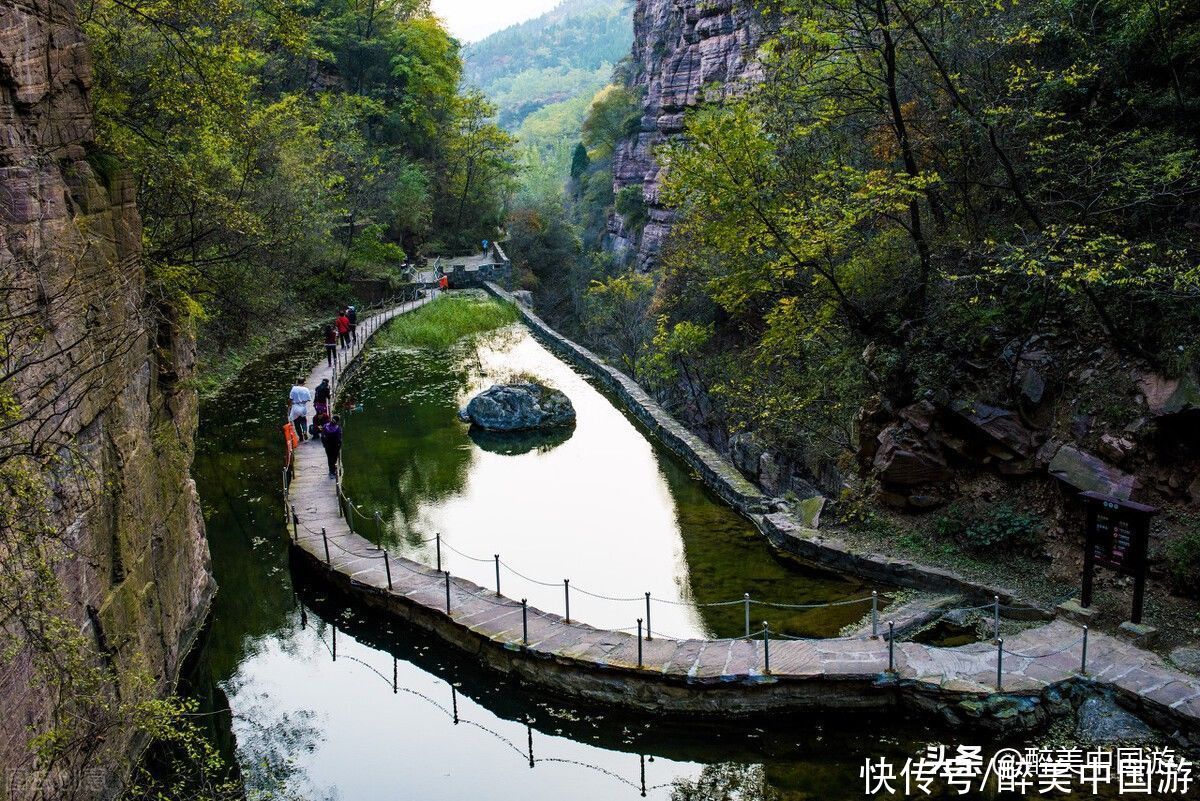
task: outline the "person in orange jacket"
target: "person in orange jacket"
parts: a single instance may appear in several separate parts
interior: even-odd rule
[[[300,440],[293,424],[290,420],[282,426],[285,439],[285,447],[286,451],[285,464],[288,475],[289,484],[294,476],[294,450],[300,446]]]
[[[447,291],[449,287],[448,277],[446,275],[442,275],[438,281],[438,286],[439,290],[443,291]]]

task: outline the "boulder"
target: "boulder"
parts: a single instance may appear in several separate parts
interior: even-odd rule
[[[1045,379],[1038,370],[1029,367],[1023,375],[1020,384],[1020,390],[1023,400],[1032,406],[1036,406],[1040,404],[1044,396],[1046,387]]]
[[[964,400],[957,400],[950,403],[950,410],[973,429],[998,443],[1022,458],[1027,458],[1033,455],[1035,448],[1033,434],[1018,419],[1012,411],[982,403],[975,403]]]
[[[1086,699],[1079,708],[1076,735],[1084,742],[1098,745],[1121,744],[1135,744],[1153,743],[1160,739],[1154,730],[1139,718],[1128,712],[1107,696],[1094,696]]]
[[[1177,379],[1169,379],[1155,373],[1144,373],[1134,375],[1152,415],[1160,417],[1187,411],[1200,411],[1200,384],[1193,375],[1187,374]]]
[[[1063,445],[1050,460],[1048,466],[1050,474],[1077,490],[1084,491],[1094,491],[1121,499],[1129,499],[1137,485],[1137,477],[1125,473],[1097,457],[1071,445]]]
[[[487,431],[523,431],[571,426],[575,423],[576,415],[570,399],[561,391],[530,382],[505,385],[497,385],[474,397],[459,413],[459,418]]]
[[[1171,662],[1180,669],[1193,674],[1200,674],[1200,647],[1183,646],[1173,649],[1170,653],[1169,657]]]
[[[759,471],[760,459],[764,455],[765,449],[758,439],[748,432],[740,432],[730,436],[728,447],[731,461],[744,475],[752,480],[757,480]]]
[[[1130,439],[1123,437],[1116,437],[1109,434],[1105,434],[1101,436],[1099,447],[1104,456],[1118,463],[1122,462],[1134,449],[1135,445]]]
[[[913,435],[911,429],[905,425],[896,425],[886,428],[878,437],[878,444],[873,463],[880,481],[888,485],[915,486],[948,481],[952,475],[944,458],[921,439]]]
[[[529,308],[533,308],[533,298],[532,293],[528,290],[517,290],[511,293],[514,300],[523,307]]]

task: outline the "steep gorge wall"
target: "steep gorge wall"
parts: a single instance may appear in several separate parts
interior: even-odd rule
[[[111,670],[113,699],[169,692],[215,590],[197,494],[189,475],[198,401],[188,384],[195,352],[192,337],[173,322],[168,305],[151,298],[140,256],[141,229],[132,179],[96,150],[89,94],[93,69],[73,0],[0,0],[0,287],[4,313],[0,328],[4,383],[0,387],[0,462],[8,483],[24,469],[48,489],[48,500],[37,504],[49,518],[39,534],[68,556],[56,569],[63,600],[62,615],[95,647],[95,661]],[[50,780],[67,782],[57,789],[36,788],[41,779],[30,751],[29,738],[51,725],[64,693],[38,671],[39,655],[19,614],[6,609],[0,623],[6,652],[0,655],[0,798],[104,797],[118,771],[104,757],[120,761],[138,746],[128,726],[106,733],[102,742],[82,743]],[[33,525],[33,516],[17,505],[0,541],[0,562],[16,566],[20,525]],[[140,688],[128,679],[135,673],[152,680]]]
[[[614,164],[614,190],[641,185],[649,219],[642,233],[627,230],[621,217],[615,213],[608,219],[607,247],[621,254],[636,251],[636,266],[649,271],[671,230],[672,212],[660,203],[661,171],[655,157],[655,148],[682,135],[686,111],[704,102],[717,102],[740,91],[761,77],[761,69],[755,57],[767,31],[751,0],[638,0],[634,21],[635,32],[631,86],[643,93],[643,115],[638,133],[618,146]]]

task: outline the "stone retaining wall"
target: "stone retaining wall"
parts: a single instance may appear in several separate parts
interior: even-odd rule
[[[977,583],[957,573],[879,554],[854,552],[847,544],[801,524],[795,516],[778,510],[779,502],[764,494],[722,456],[668,413],[632,379],[602,360],[598,355],[563,336],[506,291],[490,282],[483,285],[494,296],[515,304],[531,332],[548,349],[602,383],[645,428],[696,471],[705,484],[727,503],[750,519],[774,547],[803,560],[890,585],[962,595],[980,604],[999,596],[1002,604],[1023,605],[1013,589]],[[1032,608],[1024,613],[1005,612],[1005,617],[1053,618],[1053,610]]]
[[[555,354],[591,375],[619,399],[625,409],[644,425],[655,437],[700,474],[705,484],[734,508],[749,517],[772,510],[773,501],[741,475],[739,471],[706,443],[671,416],[632,379],[606,363],[596,354],[561,335],[530,310],[516,301],[510,293],[490,282],[484,284],[485,289],[498,298],[513,303],[536,338]]]

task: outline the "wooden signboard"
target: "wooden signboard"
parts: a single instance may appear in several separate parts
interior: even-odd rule
[[[1135,578],[1132,623],[1141,623],[1146,573],[1150,518],[1158,512],[1157,508],[1088,491],[1080,495],[1086,509],[1086,535],[1082,600],[1082,606],[1086,608],[1091,604],[1095,565],[1100,565]]]

